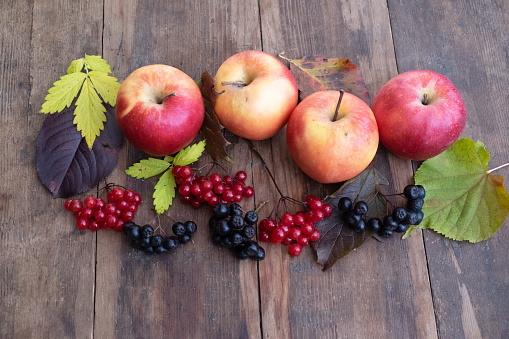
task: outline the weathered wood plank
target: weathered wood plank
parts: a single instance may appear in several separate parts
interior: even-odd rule
[[[507,17],[509,6],[508,2],[488,1],[467,2],[463,1],[437,1],[431,0],[417,3],[389,1],[389,6],[399,72],[415,69],[430,69],[446,75],[457,87],[464,98],[467,108],[467,124],[462,136],[483,141],[492,158],[490,168],[506,163],[509,158],[509,149],[506,142],[509,125],[506,90],[509,85],[508,46],[506,33],[509,28]],[[441,338],[496,338],[507,337],[509,332],[509,320],[504,311],[509,309],[508,286],[509,277],[508,254],[509,229],[507,221],[500,231],[487,241],[476,244],[451,241],[430,231],[424,231],[425,241],[438,329]],[[507,169],[502,169],[497,174],[505,175],[509,173]]]
[[[323,273],[307,247],[299,258],[289,258],[286,247],[268,246],[269,260],[260,264],[260,274],[263,330],[264,336],[274,338],[291,337],[410,337],[414,336],[430,338],[436,337],[436,331],[422,236],[418,232],[408,240],[393,239],[387,244],[370,241],[340,261],[330,271]],[[360,3],[348,1],[327,2],[261,1],[262,40],[265,51],[275,54],[285,50],[288,58],[299,58],[308,54],[323,54],[330,57],[347,57],[359,66],[372,97],[383,84],[397,73],[387,6],[385,1],[372,1]],[[283,131],[271,140],[270,145],[263,143],[258,146],[264,154],[268,154],[277,179],[284,188],[286,194],[303,199],[308,193],[322,197],[336,189],[338,185],[319,185],[303,175],[289,156]],[[381,148],[373,164],[390,179],[392,192],[401,192],[404,186],[411,182],[412,172],[411,163],[388,154]],[[257,180],[263,180],[262,172]],[[273,193],[272,201],[278,196]]]
[[[124,237],[113,234],[99,235],[95,336],[113,338],[137,337],[214,338],[234,337],[245,338],[260,337],[260,326],[257,266],[253,261],[239,261],[228,251],[212,244],[208,230],[209,208],[203,207],[197,211],[181,204],[177,193],[177,201],[167,214],[175,220],[183,221],[192,219],[197,222],[199,229],[192,242],[181,247],[174,253],[158,256],[148,256],[131,249]],[[112,0],[105,3],[104,55],[111,61],[115,73],[121,81],[137,68],[148,64],[163,63],[179,68],[197,80],[206,69],[213,75],[223,60],[242,49],[260,49],[260,34],[257,3],[253,1],[240,3],[221,1],[178,1],[170,3],[141,3]],[[127,145],[125,158],[119,164],[119,170],[109,179],[122,182],[140,192],[145,200],[135,220],[142,224],[151,222],[155,215],[151,209],[154,180],[137,180],[125,177],[121,170],[148,156]],[[222,174],[235,174],[237,170],[244,169],[250,174],[250,154],[248,146],[241,140],[228,136],[233,143],[227,150],[236,163],[224,166],[227,172],[217,169]],[[171,233],[172,218],[161,217],[161,225],[166,232]],[[200,167],[211,160],[207,155],[192,167]],[[252,209],[253,200],[245,200],[242,205],[247,209]]]
[[[49,191],[38,181],[35,164],[35,139],[45,117],[38,113],[49,88],[64,74],[71,61],[86,54],[100,54],[102,27],[102,4],[83,1],[60,2],[4,1],[0,13],[0,56],[2,68],[0,75],[0,97],[2,153],[1,170],[2,184],[0,210],[1,227],[0,266],[1,277],[0,336],[6,338],[91,337],[93,329],[95,233],[78,231],[72,214],[64,212],[62,199],[52,200]]]

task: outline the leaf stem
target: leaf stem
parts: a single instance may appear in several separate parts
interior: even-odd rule
[[[337,105],[336,107],[334,116],[332,121],[336,121],[339,111],[339,110],[342,100],[344,94],[344,90],[340,89],[340,94]]]
[[[509,166],[509,163],[505,163],[507,164],[504,164],[493,169],[487,171],[488,175],[489,174],[492,172],[507,166]]]

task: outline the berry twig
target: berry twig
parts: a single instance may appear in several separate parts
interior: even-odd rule
[[[278,192],[282,198],[285,198],[286,197],[282,192],[277,183],[274,177],[267,164],[261,155],[256,149],[253,144],[251,140],[247,140],[249,146],[253,153],[255,153],[258,157],[261,160],[262,164],[268,173]]]

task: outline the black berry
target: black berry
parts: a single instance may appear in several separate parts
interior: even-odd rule
[[[338,204],[338,209],[343,212],[349,212],[352,207],[352,202],[350,198],[346,197],[343,197],[339,199]]]
[[[250,239],[254,237],[256,233],[256,231],[254,227],[250,225],[246,225],[242,230],[242,234],[246,239]]]
[[[162,245],[163,241],[163,237],[160,235],[152,235],[154,236],[150,237],[150,245],[154,247],[157,247]]]
[[[389,216],[385,216],[383,220],[383,229],[386,231],[393,231],[397,228],[398,224],[392,217],[392,216],[387,215]]]
[[[368,209],[368,206],[366,202],[362,201],[357,201],[359,202],[356,202],[353,209],[356,215],[363,215],[367,213]]]
[[[186,228],[183,223],[179,222],[177,222],[173,224],[172,229],[173,233],[178,236],[183,235],[186,233]]]
[[[258,220],[258,216],[256,212],[254,211],[249,211],[245,214],[244,218],[245,222],[249,225],[255,225]]]
[[[144,238],[148,238],[152,236],[154,232],[153,228],[149,225],[144,225],[141,229],[141,236]]]
[[[407,185],[404,189],[403,193],[406,198],[409,199],[417,199],[419,196],[419,188],[415,185]]]
[[[167,250],[175,250],[179,245],[180,244],[178,239],[176,238],[178,237],[171,236],[164,239],[163,243],[163,247]]]
[[[424,201],[422,198],[418,198],[416,199],[412,199],[407,201],[407,209],[410,210],[417,212],[421,211],[424,203]]]
[[[361,216],[357,214],[352,210],[351,210],[344,214],[344,220],[347,225],[351,227],[355,227],[361,219]]]
[[[382,223],[380,219],[376,218],[370,218],[366,224],[366,228],[370,231],[374,232],[378,232],[381,228]]]
[[[213,216],[218,219],[222,219],[228,217],[229,213],[229,208],[225,205],[221,203],[218,203],[214,208],[213,212]]]
[[[185,233],[189,235],[190,235],[196,232],[197,230],[197,224],[193,221],[187,221],[184,223],[185,229]]]
[[[405,209],[401,207],[397,207],[393,210],[392,214],[392,218],[396,221],[399,222],[403,221],[406,217],[406,213],[407,214]]]
[[[191,236],[187,234],[182,234],[184,235],[180,235],[179,234],[178,239],[181,244],[185,244],[191,241]]]
[[[231,228],[239,230],[240,228],[241,230],[244,225],[244,217],[243,219],[241,215],[233,215],[230,219],[229,223]]]

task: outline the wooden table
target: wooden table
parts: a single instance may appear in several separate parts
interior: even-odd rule
[[[475,244],[451,241],[431,231],[416,231],[406,240],[396,238],[385,244],[372,239],[324,273],[307,246],[299,258],[289,257],[287,246],[265,245],[267,256],[261,263],[236,260],[228,251],[211,244],[206,225],[210,214],[205,208],[198,212],[177,202],[168,213],[175,220],[195,219],[200,227],[194,241],[170,255],[148,256],[132,249],[124,237],[113,231],[79,231],[71,214],[63,210],[63,199],[54,199],[36,177],[34,140],[45,118],[39,111],[49,88],[65,71],[72,60],[88,54],[101,55],[111,64],[113,73],[121,82],[132,71],[147,64],[162,63],[176,66],[197,80],[205,69],[214,74],[223,60],[239,51],[254,49],[298,59],[309,53],[348,58],[360,67],[372,98],[387,80],[399,73],[414,69],[430,69],[448,76],[459,89],[467,105],[468,121],[462,136],[483,141],[492,156],[490,168],[507,162],[509,59],[509,1],[393,1],[292,1],[137,1],[133,0],[3,1],[0,6],[0,115],[1,119],[0,260],[0,337],[5,338],[288,338],[509,338],[509,228],[507,223],[490,240]],[[254,144],[267,161],[284,193],[302,200],[308,193],[323,197],[337,189],[340,185],[320,185],[306,177],[290,159],[283,130],[273,138]],[[259,159],[251,152],[246,141],[227,133],[232,164],[224,164],[230,173],[245,169],[256,191],[256,198],[243,200],[243,207],[249,209],[268,199],[271,203],[259,212],[268,214],[278,195]],[[106,180],[139,190],[146,201],[136,217],[142,223],[154,218],[150,199],[155,181],[130,179],[122,171],[147,156],[126,143],[121,151],[118,166]],[[388,176],[395,193],[411,182],[417,165],[394,156],[380,147],[373,165]],[[197,166],[211,161],[204,155]],[[165,228],[172,222],[162,217]]]

